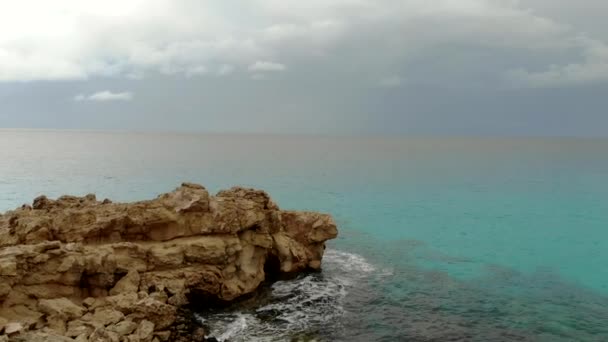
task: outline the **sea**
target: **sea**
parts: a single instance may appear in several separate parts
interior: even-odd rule
[[[266,284],[255,301],[212,310],[201,307],[196,317],[221,341],[608,341],[608,140],[575,138],[430,137],[346,137],[286,135],[102,132],[92,131],[0,130],[0,213],[32,201],[37,195],[88,194],[117,201],[143,200],[171,190],[184,181],[203,183],[212,193],[236,185],[265,189],[283,209],[311,210],[331,213],[339,225],[339,237],[328,243],[322,271]]]

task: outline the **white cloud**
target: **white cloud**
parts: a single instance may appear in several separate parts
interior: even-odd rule
[[[286,66],[284,64],[266,61],[256,61],[256,62],[250,65],[248,69],[249,71],[256,72],[262,72],[266,71],[270,72],[277,71],[282,71],[286,70]]]
[[[129,92],[113,92],[106,90],[100,91],[89,95],[79,94],[73,97],[73,101],[93,101],[97,102],[118,101],[129,101],[133,99],[133,93]]]
[[[139,78],[143,74],[156,73],[174,75],[197,76],[205,73],[203,66],[216,69],[225,64],[248,65],[263,55],[263,50],[245,27],[231,28],[232,24],[220,13],[210,8],[197,8],[206,4],[189,1],[156,0],[152,2],[140,0],[125,1],[111,0],[100,3],[72,0],[59,0],[42,4],[34,0],[12,2],[0,0],[2,4],[0,15],[0,81],[68,80],[110,76]]]
[[[228,75],[234,72],[235,71],[235,67],[231,65],[227,64],[223,64],[225,65],[221,65],[217,71],[217,74],[221,76]]]
[[[532,2],[509,0],[252,0],[240,2],[238,11],[224,1],[164,0],[107,0],[103,2],[72,0],[39,1],[35,0],[0,1],[0,81],[79,80],[102,77],[120,77],[139,79],[154,73],[179,76],[227,75],[241,70],[255,74],[284,71],[299,63],[311,67],[303,72],[326,70],[313,64],[323,64],[332,70],[341,69],[359,75],[371,75],[366,82],[377,82],[391,69],[414,71],[439,59],[448,70],[425,75],[440,82],[448,82],[451,74],[464,70],[483,70],[498,79],[504,76],[518,84],[542,86],[608,81],[607,58],[604,51],[608,37],[593,37],[582,43],[578,30],[527,8]],[[396,78],[379,82],[385,86],[398,86]],[[408,74],[402,76],[415,83],[417,79]],[[482,68],[498,60],[495,68]],[[485,57],[481,64],[475,53]],[[584,51],[577,55],[572,51]]]
[[[302,23],[274,24],[263,29],[262,32],[262,38],[267,41],[276,43],[294,39],[298,39],[303,43],[329,44],[334,42],[343,36],[347,31],[344,23],[336,19],[316,20],[312,19],[307,23]]]

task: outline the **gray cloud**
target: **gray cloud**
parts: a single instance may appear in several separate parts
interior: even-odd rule
[[[384,78],[380,80],[379,84],[380,86],[389,88],[396,87],[400,86],[403,82],[402,78],[399,76],[393,75],[395,76],[389,76]]]
[[[581,36],[571,42],[572,47],[578,47],[582,54],[581,61],[564,64],[553,64],[544,70],[536,71],[530,71],[522,69],[516,69],[508,72],[508,77],[515,82],[519,82],[534,87],[548,87],[574,85],[591,83],[604,82],[608,81],[608,45],[600,41]]]
[[[266,61],[256,61],[256,62],[250,65],[248,69],[253,72],[263,72],[267,71],[269,72],[280,71],[284,71],[287,69],[285,65],[284,64]]]
[[[187,0],[129,1],[110,0],[97,3],[63,0],[41,3],[34,0],[24,0],[4,5],[0,17],[0,126],[40,126],[126,128],[327,132],[423,132],[458,133],[477,132],[543,134],[608,135],[603,92],[608,86],[608,23],[604,18],[608,5],[606,1],[532,0],[251,0],[239,2]],[[87,106],[65,100],[80,92],[83,102],[100,89],[128,89],[137,95],[137,101],[123,101],[120,106]],[[561,119],[554,125],[546,125],[556,117]]]
[[[528,2],[512,0],[471,0],[461,1],[439,0],[335,0],[331,1],[257,0],[245,2],[239,12],[220,1],[199,2],[190,0],[175,1],[161,0],[152,5],[142,1],[133,1],[127,7],[115,0],[94,6],[63,0],[47,5],[35,16],[28,11],[30,0],[8,4],[0,16],[0,80],[11,81],[86,79],[93,77],[118,77],[141,78],[150,73],[169,75],[204,76],[211,70],[220,75],[230,74],[238,68],[255,72],[287,70],[285,64],[276,61],[319,63],[330,63],[347,58],[341,67],[374,73],[377,80],[387,73],[399,73],[409,66],[420,64],[427,56],[450,51],[457,55],[493,52],[490,58],[503,59],[505,49],[516,58],[512,60],[504,60],[501,67],[487,71],[488,76],[512,84],[547,86],[608,81],[608,47],[601,37],[591,37],[568,24],[543,15],[527,6],[538,3],[541,8],[557,10],[541,0]],[[459,57],[458,63],[474,69],[478,60]],[[531,63],[524,57],[532,55],[539,60]],[[440,82],[451,80],[448,72],[446,79],[436,76]],[[459,64],[452,70],[462,69]],[[405,72],[405,77],[415,80]]]
[[[231,65],[227,64],[223,64],[225,65],[222,65],[218,68],[217,73],[218,75],[223,76],[228,75],[234,72],[235,71],[235,67]]]

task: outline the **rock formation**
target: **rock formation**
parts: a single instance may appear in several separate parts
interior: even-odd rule
[[[312,212],[281,211],[264,191],[235,187],[212,196],[200,185],[185,183],[176,190],[149,201],[123,204],[97,200],[93,194],[83,197],[65,196],[52,200],[42,196],[35,199],[32,206],[26,205],[0,216],[0,341],[174,341],[184,334],[182,323],[176,328],[181,308],[197,298],[229,301],[256,290],[268,272],[287,273],[320,268],[326,240],[336,237],[337,229],[331,216]],[[203,340],[202,333],[197,331],[183,340]]]

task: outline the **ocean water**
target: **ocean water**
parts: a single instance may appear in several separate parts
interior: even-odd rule
[[[200,182],[213,192],[236,184],[266,189],[282,208],[323,211],[333,214],[339,225],[340,237],[329,243],[322,271],[268,285],[256,301],[216,311],[201,310],[198,316],[220,340],[244,341],[608,341],[608,140],[561,138],[404,138],[132,133],[0,130],[0,211],[11,209],[41,194],[49,195],[97,193],[98,197],[124,201],[145,199],[173,189],[183,181]]]

